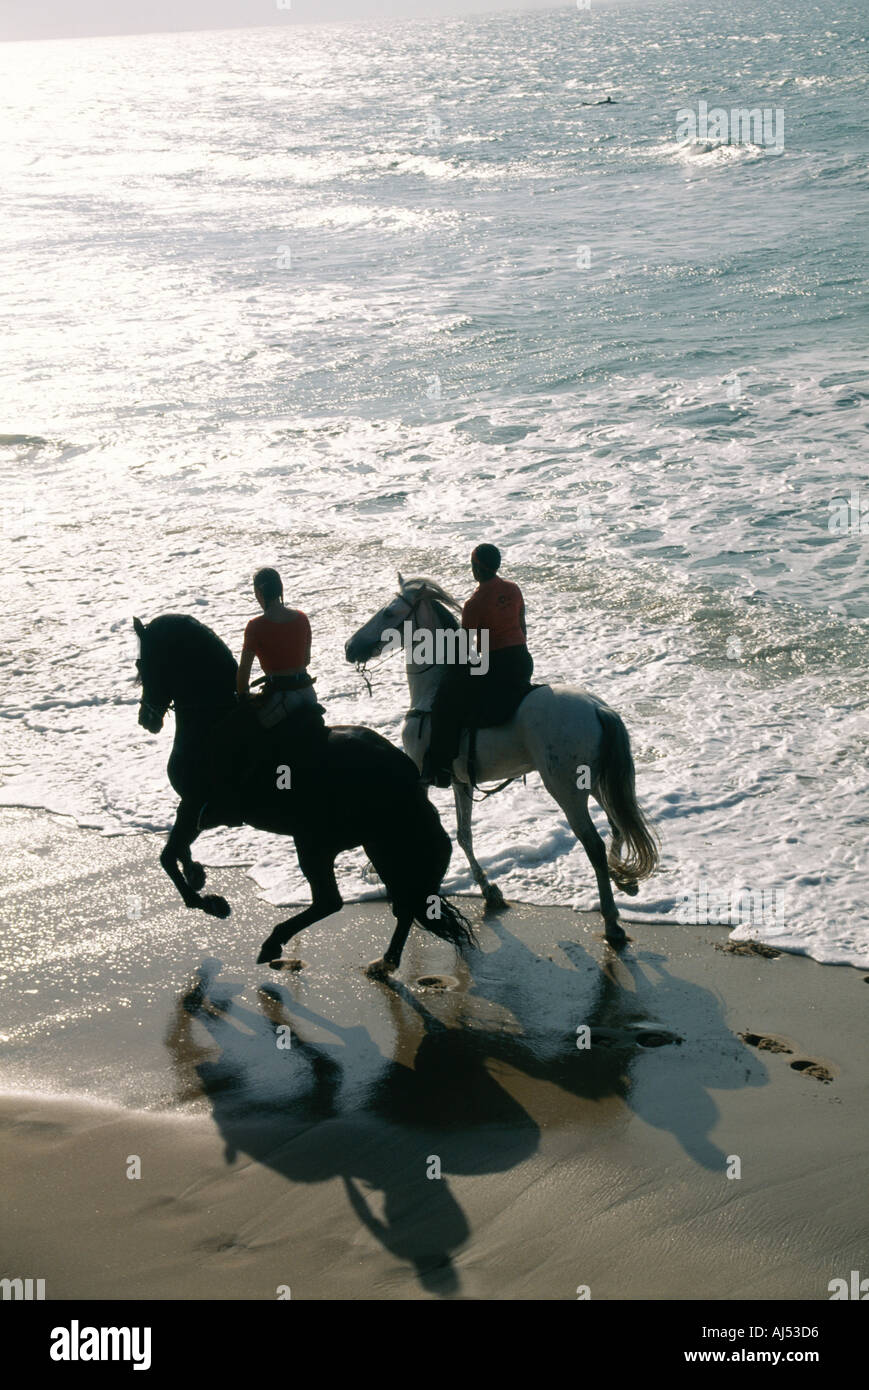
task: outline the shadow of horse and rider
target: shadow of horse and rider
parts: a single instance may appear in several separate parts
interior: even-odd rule
[[[450,1184],[449,1177],[502,1173],[518,1168],[539,1150],[546,1103],[540,1099],[540,1080],[562,1093],[555,1121],[583,1143],[583,1123],[599,1116],[602,1101],[627,1122],[632,1114],[673,1136],[689,1159],[706,1170],[724,1173],[727,1155],[709,1138],[719,1113],[709,1090],[765,1084],[766,1068],[727,1028],[714,992],[668,973],[666,958],[648,951],[617,954],[606,947],[602,965],[575,942],[559,942],[568,965],[536,953],[497,918],[486,918],[494,937],[493,949],[474,951],[467,960],[464,994],[412,990],[396,979],[379,986],[390,1041],[382,1049],[364,1025],[346,1026],[303,1003],[278,984],[258,988],[256,1009],[238,1001],[244,982],[220,980],[221,962],[204,960],[194,985],[180,997],[167,1039],[183,1099],[205,1093],[230,1163],[242,1152],[295,1185],[341,1179],[350,1208],[373,1238],[398,1261],[411,1267],[422,1289],[436,1297],[462,1294],[455,1258],[473,1232]],[[661,1049],[678,1049],[678,1084],[673,1086],[671,1066],[654,1066]],[[698,1036],[682,1036],[667,1020],[691,1019]],[[589,1029],[590,1047],[577,1047],[577,1029]],[[196,1038],[194,1020],[211,1035],[206,1043]]]

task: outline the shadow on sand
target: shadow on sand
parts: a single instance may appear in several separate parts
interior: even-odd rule
[[[374,986],[359,1012],[373,1027],[341,1025],[271,983],[257,990],[257,1008],[238,1002],[243,982],[219,980],[221,961],[204,960],[192,988],[179,999],[167,1040],[178,1079],[180,1101],[206,1094],[230,1164],[240,1151],[298,1185],[340,1178],[359,1222],[399,1261],[411,1265],[423,1289],[442,1298],[462,1292],[453,1256],[471,1235],[470,1223],[450,1188],[449,1175],[503,1174],[528,1160],[539,1148],[542,1123],[551,1123],[536,1102],[542,1081],[562,1092],[556,1123],[583,1147],[585,1128],[600,1120],[600,1101],[610,1101],[613,1121],[636,1114],[653,1126],[670,1131],[694,1162],[723,1172],[726,1156],[707,1137],[719,1113],[706,1088],[764,1084],[764,1065],[726,1029],[714,994],[667,973],[665,957],[628,950],[617,956],[602,944],[603,965],[572,941],[559,943],[568,965],[535,953],[494,918],[485,919],[498,941],[495,950],[473,952],[459,967],[459,989],[436,992],[396,982]],[[194,1034],[194,1019],[207,1030],[211,1040],[202,1044]],[[578,1028],[589,1029],[590,1047],[578,1047]],[[680,1053],[675,1087],[673,1066],[659,1063]]]

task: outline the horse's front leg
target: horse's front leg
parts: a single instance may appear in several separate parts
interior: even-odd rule
[[[474,877],[483,895],[488,910],[497,911],[504,909],[506,904],[499,887],[489,881],[473,852],[472,823],[473,794],[470,784],[458,781],[454,777],[453,784],[457,822],[457,840],[467,859]]]
[[[181,866],[194,866],[189,850],[198,835],[198,807],[195,801],[181,799],[176,815],[176,819],[160,857],[161,865],[174,884],[187,907],[198,909],[220,918],[229,917],[231,909],[226,900],[218,895],[201,895],[185,876]]]
[[[198,862],[193,860],[188,846],[185,852],[182,848],[181,863],[185,879],[189,887],[195,891],[200,891],[206,882],[206,875],[204,867]]]

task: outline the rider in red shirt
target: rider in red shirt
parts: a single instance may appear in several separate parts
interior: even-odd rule
[[[478,650],[480,646],[479,630],[488,629],[488,648],[490,653],[526,644],[526,632],[524,620],[524,603],[520,589],[516,584],[494,575],[487,579],[481,579],[478,588],[465,604],[462,611],[462,627],[476,634],[476,642]],[[479,578],[480,568],[477,563],[474,576]]]
[[[524,600],[517,584],[498,577],[502,556],[495,545],[481,544],[472,552],[471,565],[478,587],[463,607],[461,627],[474,634],[478,651],[488,651],[488,672],[471,674],[467,665],[449,667],[437,691],[432,709],[432,736],[422,776],[442,787],[450,786],[452,763],[456,755],[462,727],[490,727],[510,720],[529,687],[534,664],[527,647]],[[481,639],[481,632],[487,632],[488,649]]]
[[[279,574],[274,569],[261,569],[254,577],[255,596],[263,611],[262,616],[251,620],[246,627],[237,678],[237,691],[242,700],[249,694],[249,682],[253,662],[256,657],[267,677],[263,699],[256,711],[262,727],[272,727],[304,705],[316,705],[313,682],[307,671],[311,649],[311,630],[309,620],[303,612],[286,607],[283,602],[283,586]]]
[[[263,614],[247,623],[237,675],[239,706],[222,727],[220,743],[215,750],[215,786],[213,795],[200,812],[199,829],[206,829],[216,825],[240,825],[244,822],[246,784],[255,779],[274,785],[274,767],[292,754],[294,764],[316,755],[325,727],[308,670],[311,648],[311,628],[305,613],[284,606],[282,581],[276,570],[265,567],[254,576],[254,592]],[[272,729],[288,718],[292,721],[289,745],[285,729],[278,730],[276,737],[281,740],[279,759],[260,729]],[[250,675],[255,658],[267,677],[263,692],[250,700]]]

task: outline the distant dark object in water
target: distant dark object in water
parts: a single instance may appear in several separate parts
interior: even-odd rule
[[[595,102],[583,101],[580,105],[587,106],[597,106],[611,104],[618,104],[610,95],[607,98],[599,100]]]

